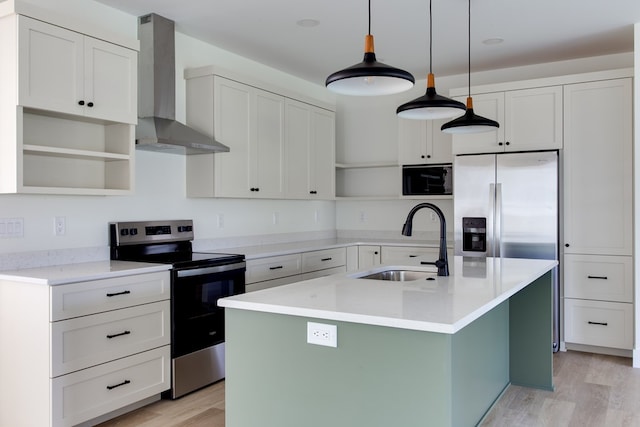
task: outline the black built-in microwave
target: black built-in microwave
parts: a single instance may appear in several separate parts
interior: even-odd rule
[[[403,195],[407,196],[424,195],[452,195],[453,181],[452,164],[411,165],[402,165],[402,185]]]

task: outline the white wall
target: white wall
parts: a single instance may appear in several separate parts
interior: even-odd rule
[[[8,255],[15,252],[56,251],[67,249],[104,247],[108,246],[107,227],[108,221],[187,218],[194,219],[196,236],[199,240],[224,239],[239,236],[268,235],[314,231],[335,231],[335,201],[288,201],[225,199],[188,199],[185,195],[185,157],[171,154],[136,151],[136,190],[134,196],[104,197],[28,195],[0,195],[0,218],[24,218],[24,237],[0,239],[0,269],[12,268],[13,258]],[[177,118],[184,122],[185,110],[183,68],[215,64],[231,70],[256,76],[270,84],[281,86],[332,103],[333,99],[324,88],[246,59],[178,33],[176,37]],[[88,0],[29,0],[41,8],[55,8],[55,12],[68,18],[80,20],[87,26],[97,26],[124,37],[137,38],[137,18]],[[64,236],[54,236],[53,223],[55,216],[66,216],[67,231]],[[223,215],[224,226],[218,229],[218,214]],[[279,220],[277,225],[273,224],[273,212],[278,212]]]

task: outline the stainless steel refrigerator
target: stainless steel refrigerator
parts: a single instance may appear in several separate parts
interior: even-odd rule
[[[559,252],[559,191],[558,151],[535,152],[468,155],[456,156],[453,169],[454,227],[455,255],[461,255],[472,261],[484,257],[531,258],[557,260]],[[557,267],[554,271],[554,332],[553,351],[557,351],[559,342],[559,275]]]

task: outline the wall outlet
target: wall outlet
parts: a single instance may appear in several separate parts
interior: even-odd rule
[[[224,226],[224,215],[222,214],[217,214],[217,227],[219,228],[223,228]]]
[[[66,218],[62,216],[58,216],[54,218],[54,234],[57,236],[61,236],[66,234]]]
[[[307,322],[307,343],[331,347],[337,347],[337,325],[324,324],[312,322]]]
[[[359,218],[360,223],[365,223],[367,220],[367,216],[366,212],[362,211],[360,211]]]
[[[273,226],[274,225],[278,225],[279,223],[279,212],[273,212],[272,217]]]

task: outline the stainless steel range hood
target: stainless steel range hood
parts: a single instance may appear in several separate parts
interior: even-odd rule
[[[221,152],[228,152],[229,148],[210,137],[175,120],[175,41],[174,22],[156,14],[150,14],[139,17],[138,33],[140,44],[138,79],[139,96],[138,103],[138,124],[136,128],[136,148],[140,149],[180,154],[195,154]]]

